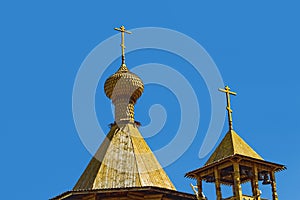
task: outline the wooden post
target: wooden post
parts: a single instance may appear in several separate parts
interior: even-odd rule
[[[198,194],[198,198],[201,200],[205,199],[205,197],[203,195],[202,180],[201,178],[197,178],[197,182]]]
[[[234,182],[233,189],[235,198],[237,199],[235,200],[242,200],[242,192],[240,178],[239,164],[236,162],[233,163],[234,175],[233,173]]]
[[[217,198],[217,200],[221,200],[222,198],[221,188],[220,183],[220,177],[219,172],[217,168],[218,167],[215,167],[214,172],[215,182],[215,186]]]
[[[253,174],[255,176],[251,179],[251,183],[253,196],[255,200],[261,200],[259,187],[258,180],[258,170],[256,165],[254,165],[253,168]]]
[[[272,190],[272,199],[274,200],[278,200],[277,190],[276,187],[275,173],[273,170],[271,173],[270,171],[270,175]]]

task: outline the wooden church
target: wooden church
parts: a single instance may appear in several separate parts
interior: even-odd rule
[[[214,183],[216,192],[217,200],[222,200],[221,184],[232,186],[233,196],[225,199],[228,200],[263,200],[258,186],[260,181],[271,186],[273,200],[278,200],[276,186],[275,173],[284,169],[286,166],[266,161],[258,154],[233,130],[230,103],[230,94],[236,95],[227,87],[221,91],[226,93],[229,127],[229,131],[203,167],[187,173],[186,177],[197,180],[197,185],[193,188],[196,194],[192,194],[177,191],[169,177],[159,163],[139,131],[139,123],[134,120],[134,106],[138,99],[143,94],[144,86],[142,80],[135,74],[129,71],[125,63],[125,56],[124,33],[131,33],[122,26],[114,30],[121,31],[122,63],[117,72],[108,78],[105,83],[104,88],[107,97],[111,99],[115,107],[115,121],[105,139],[72,190],[63,193],[51,199],[54,200],[140,200],[144,199],[153,200],[202,200],[209,199],[204,194],[202,186],[203,182]],[[252,196],[242,195],[241,185],[246,182],[251,182],[252,190]]]

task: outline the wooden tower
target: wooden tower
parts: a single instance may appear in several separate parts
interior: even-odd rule
[[[276,187],[275,172],[277,172],[285,169],[284,165],[274,163],[266,161],[249,146],[233,129],[232,122],[232,118],[231,114],[232,112],[230,104],[230,95],[236,95],[236,93],[232,92],[227,85],[224,89],[218,89],[221,91],[226,93],[227,101],[228,120],[229,124],[229,130],[219,145],[215,150],[203,167],[187,173],[186,177],[192,178],[197,180],[197,198],[200,200],[204,200],[206,199],[203,193],[202,185],[202,181],[215,184],[216,195],[218,200],[264,200],[261,197],[261,192],[259,189],[259,181],[262,181],[262,184],[267,185],[271,185],[272,195],[272,200],[278,200],[278,197]],[[225,199],[222,197],[221,184],[232,186],[233,196]],[[251,182],[252,192],[252,196],[244,195],[243,196],[241,186],[247,182]]]
[[[117,72],[108,78],[105,83],[104,88],[107,97],[111,99],[115,107],[115,122],[111,124],[111,128],[107,136],[72,190],[64,193],[54,198],[56,200],[115,200],[120,199],[124,200],[131,199],[142,200],[140,199],[157,200],[169,200],[173,199],[180,200],[192,200],[196,199],[194,195],[177,191],[164,170],[159,163],[139,131],[139,123],[134,120],[134,106],[138,98],[143,94],[144,85],[141,79],[135,74],[129,71],[125,63],[125,56],[124,33],[131,33],[126,30],[124,26],[114,29],[121,32],[122,63]]]

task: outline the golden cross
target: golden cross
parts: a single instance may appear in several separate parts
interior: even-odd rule
[[[229,90],[231,89],[227,86],[223,89],[219,88],[219,91],[226,93],[227,105],[226,110],[227,108],[228,114],[229,130],[233,130],[232,119],[232,113],[230,101],[230,95],[236,95],[238,94]]]
[[[116,30],[120,32],[121,32],[121,37],[122,35],[121,40],[121,46],[120,44],[122,51],[122,64],[125,64],[125,45],[124,36],[125,34],[123,33],[131,34],[131,32],[127,31],[123,25],[119,28],[114,28],[114,30]]]

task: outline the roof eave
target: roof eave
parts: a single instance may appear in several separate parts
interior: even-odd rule
[[[55,197],[50,199],[51,200],[59,200],[67,198],[74,195],[96,194],[114,193],[133,192],[147,192],[151,191],[152,192],[178,196],[183,198],[192,199],[196,199],[195,196],[195,195],[187,193],[169,189],[165,188],[156,187],[152,186],[147,186],[145,187],[138,187],[122,188],[118,188],[100,189],[80,190],[74,190],[65,192]]]
[[[259,164],[263,164],[271,166],[272,166],[276,169],[273,171],[278,172],[286,169],[288,168],[284,165],[275,163],[272,162],[246,156],[237,154],[230,156],[206,165],[202,167],[189,172],[185,174],[185,177],[194,179],[198,176],[195,174],[199,174],[201,172],[211,168],[217,165],[219,165],[225,162],[227,162],[235,157],[241,157],[241,158],[249,161],[253,161]]]

